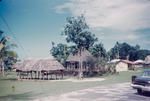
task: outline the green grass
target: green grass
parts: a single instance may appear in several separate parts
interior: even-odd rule
[[[45,80],[41,81],[25,80],[27,81],[19,81],[14,78],[16,78],[15,73],[11,73],[7,74],[7,77],[0,77],[0,101],[29,101],[35,98],[46,96],[55,95],[69,92],[77,90],[85,89],[91,87],[99,86],[102,85],[106,85],[115,83],[128,82],[131,80],[131,76],[139,74],[140,71],[129,71],[125,72],[122,72],[118,74],[120,75],[114,74],[116,75],[105,75],[98,78],[103,78],[107,79],[105,81],[87,82],[79,82],[63,81],[59,81],[55,82],[48,80],[50,81]]]

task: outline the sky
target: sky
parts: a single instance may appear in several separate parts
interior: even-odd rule
[[[113,47],[116,41],[122,42],[126,42],[132,45],[139,44],[142,49],[150,49],[150,15],[149,11],[150,7],[150,0],[2,0],[0,3],[0,30],[2,30],[11,37],[11,41],[20,45],[16,49],[20,58],[43,58],[52,57],[50,54],[50,50],[52,46],[51,43],[53,41],[56,43],[65,43],[65,37],[61,35],[61,31],[62,32],[66,22],[66,17],[75,16],[79,16],[83,13],[89,26],[91,31],[99,38],[99,42],[103,43],[105,48],[108,50]],[[1,18],[4,17],[5,21]],[[6,24],[7,21],[8,27]]]

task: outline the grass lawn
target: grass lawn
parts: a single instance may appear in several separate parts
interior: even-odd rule
[[[131,76],[139,74],[140,71],[128,71],[126,72],[122,72],[118,74],[120,75],[114,74],[116,75],[105,75],[98,78],[105,78],[105,80],[103,81],[85,82],[79,82],[63,81],[59,81],[55,82],[50,80],[36,81],[27,80],[25,81],[19,81],[14,78],[16,78],[15,73],[11,72],[12,73],[7,74],[7,77],[1,77],[0,75],[0,101],[29,101],[35,98],[37,98],[45,96],[55,95],[69,92],[77,90],[85,89],[91,87],[92,87],[109,84],[125,82],[129,82],[131,80]]]

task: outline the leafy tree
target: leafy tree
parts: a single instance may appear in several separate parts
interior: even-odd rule
[[[8,51],[7,52],[7,56],[5,60],[4,59],[5,68],[11,70],[13,65],[15,65],[13,64],[17,62],[17,58],[18,56],[16,52],[14,51],[10,51],[12,50]]]
[[[107,56],[106,51],[102,43],[98,43],[100,44],[96,44],[91,48],[91,52],[93,56],[99,59],[102,58],[106,58]]]
[[[91,33],[83,15],[76,17],[69,17],[67,18],[67,22],[64,29],[63,34],[66,35],[66,40],[69,44],[70,42],[75,44],[77,47],[77,48],[81,49],[79,48],[84,48],[89,49],[89,47],[91,47],[97,40],[97,38],[95,38],[95,35]]]
[[[75,45],[79,51],[80,57],[81,55],[81,53],[82,49],[86,49],[88,50],[97,40],[97,39],[94,34],[92,34],[89,30],[89,26],[87,24],[83,15],[76,17],[69,17],[67,18],[67,22],[64,28],[63,34],[66,36],[66,40],[68,43],[72,43],[75,44]],[[80,79],[83,73],[80,69],[79,73],[79,77]],[[80,59],[80,68],[82,68],[82,62]]]
[[[60,43],[56,45],[53,43],[53,46],[51,50],[50,51],[53,56],[60,62],[63,64],[66,60],[69,54],[68,51],[68,46],[65,44]]]
[[[98,68],[102,70],[100,71],[104,71],[106,63],[107,63],[107,54],[105,49],[102,43],[98,43],[100,44],[96,44],[90,49],[93,56],[96,57],[97,60],[96,63],[95,63]]]
[[[119,55],[121,59],[127,59],[127,56],[128,58],[131,50],[135,50],[135,48],[126,43],[122,43],[120,46]]]
[[[137,58],[140,59],[144,60],[147,55],[150,55],[150,50],[142,50],[144,49],[136,51]],[[136,58],[136,60],[137,60],[137,59]]]
[[[150,51],[148,50],[144,50],[140,49],[140,46],[139,45],[133,46],[130,45],[126,43],[115,43],[119,45],[116,45],[112,48],[111,49],[108,53],[112,60],[113,59],[118,57],[116,57],[117,51],[118,50],[120,60],[121,59],[127,59],[127,57],[130,61],[134,61],[139,59],[143,59],[144,60],[146,56],[150,54]]]
[[[2,31],[0,31],[0,43],[2,46],[0,51],[0,55],[1,65],[3,65],[5,69],[11,69],[13,64],[17,61],[17,58],[18,56],[16,52],[11,49],[18,46],[15,44],[13,44],[9,42],[9,38],[5,36],[4,36]]]
[[[110,59],[120,58],[119,57],[120,44],[119,42],[116,42],[115,46],[113,48],[112,47],[108,53]]]
[[[73,46],[69,46],[68,49],[68,53],[72,54],[76,54],[78,50],[78,49],[74,44]]]

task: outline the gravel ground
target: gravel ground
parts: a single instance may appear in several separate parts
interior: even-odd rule
[[[139,95],[137,94],[135,89],[133,89],[130,87],[130,83],[121,83],[119,84],[114,84],[105,86],[101,86],[87,89],[71,92],[56,96],[51,96],[47,97],[34,100],[35,101],[150,101],[150,94],[146,93],[142,95]]]

